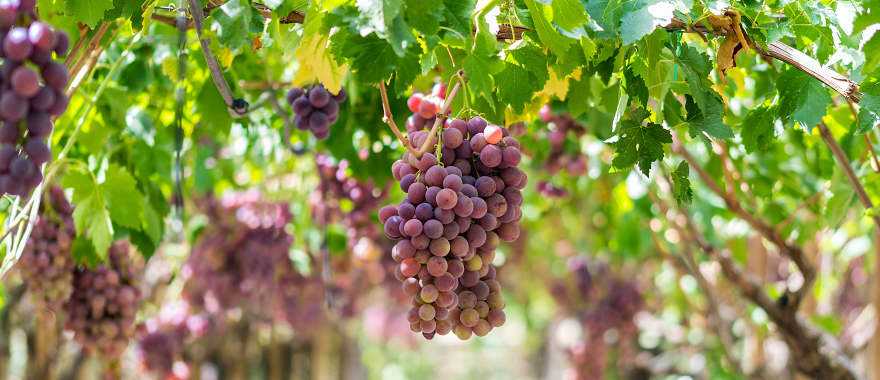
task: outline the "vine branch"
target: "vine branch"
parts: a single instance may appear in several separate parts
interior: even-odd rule
[[[683,240],[696,245],[709,256],[717,260],[725,277],[731,282],[742,296],[763,309],[778,328],[789,348],[793,353],[795,366],[801,372],[814,378],[829,379],[856,379],[857,375],[852,363],[841,351],[839,343],[832,337],[819,331],[798,315],[796,309],[785,307],[773,301],[763,289],[759,281],[749,274],[742,271],[726,250],[720,250],[707,241],[696,227],[686,210],[677,210],[678,217],[669,218],[671,226],[681,235]],[[658,198],[652,197],[659,209],[667,214],[670,210],[670,206]]]
[[[291,119],[291,115],[282,107],[277,98],[277,93],[273,90],[267,92],[268,96],[268,100],[275,113],[281,116],[284,124],[283,137],[283,143],[287,149],[291,151],[294,154],[300,156],[308,151],[303,146],[296,146],[289,141],[292,134],[293,122]]]
[[[793,261],[803,275],[804,281],[800,288],[790,294],[790,305],[794,310],[798,308],[806,293],[811,287],[815,278],[815,268],[808,260],[800,247],[788,241],[772,226],[746,210],[744,208],[737,198],[722,189],[709,173],[704,170],[677,137],[673,135],[672,151],[682,156],[696,172],[709,189],[723,200],[729,210],[745,221],[765,238],[776,246],[783,253]]]
[[[834,138],[826,124],[821,121],[818,125],[821,136],[827,146],[828,146],[839,165],[841,167],[863,206],[868,210],[873,209],[874,205],[851,165],[848,157]],[[880,233],[880,216],[875,213],[872,217],[876,228]]]
[[[245,115],[248,111],[248,104],[242,99],[238,99],[234,98],[230,87],[223,75],[222,71],[218,62],[210,48],[210,40],[202,34],[204,15],[203,10],[198,0],[189,0],[191,13],[193,18],[193,22],[199,42],[213,81],[227,106],[231,116],[237,118]]]

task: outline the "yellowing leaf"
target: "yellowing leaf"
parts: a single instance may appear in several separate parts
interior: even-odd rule
[[[540,97],[550,98],[554,97],[564,101],[567,95],[569,87],[568,79],[579,79],[581,74],[581,69],[579,68],[566,77],[558,77],[554,70],[549,70],[549,78],[541,92],[536,95]]]
[[[305,85],[316,80],[322,83],[329,91],[336,93],[341,90],[343,78],[347,72],[347,66],[337,63],[328,50],[329,37],[327,33],[321,30],[321,25],[323,21],[323,13],[313,6],[307,11],[303,38],[296,52],[296,58],[300,65],[299,69],[293,80],[295,85]]]

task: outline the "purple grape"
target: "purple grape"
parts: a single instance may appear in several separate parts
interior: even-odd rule
[[[14,70],[11,77],[11,81],[12,89],[20,96],[24,98],[30,98],[36,95],[40,90],[39,78],[37,73],[25,66],[21,66]]]
[[[3,41],[3,50],[6,58],[20,62],[28,58],[33,50],[33,47],[29,39],[28,33],[28,29],[20,27],[13,27],[6,35]]]
[[[29,140],[25,143],[24,150],[28,155],[29,158],[38,166],[46,162],[48,162],[51,157],[51,152],[49,148],[46,143],[38,139],[27,139]]]
[[[319,85],[311,88],[308,92],[308,99],[311,104],[313,108],[322,108],[328,103],[330,99],[330,95],[323,86]]]
[[[35,47],[44,51],[50,51],[56,46],[56,35],[47,24],[40,22],[33,22],[28,29],[28,34],[29,40]]]
[[[13,92],[6,91],[0,95],[0,117],[7,122],[12,123],[18,122],[27,115],[29,105],[27,101]]]

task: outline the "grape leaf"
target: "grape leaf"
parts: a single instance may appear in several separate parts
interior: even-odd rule
[[[66,9],[69,16],[78,20],[82,23],[94,28],[104,19],[104,13],[108,10],[112,9],[114,5],[112,0],[66,0]]]
[[[786,120],[798,122],[808,129],[819,123],[826,110],[832,99],[822,84],[801,71],[794,69],[789,69],[778,78],[777,85],[779,96],[779,115]]]
[[[548,47],[556,56],[564,56],[567,52],[568,48],[572,41],[571,39],[565,37],[558,32],[554,28],[546,18],[544,11],[544,5],[536,2],[535,0],[525,0],[525,3],[531,15],[537,33],[542,43]]]
[[[111,218],[116,223],[123,226],[136,229],[141,227],[142,223],[144,204],[144,197],[137,188],[137,182],[126,169],[113,163],[109,167],[105,175],[105,180],[100,186],[100,190],[106,199]]]
[[[73,214],[74,223],[78,232],[89,237],[99,257],[106,258],[107,251],[112,242],[113,234],[113,228],[110,216],[104,199],[99,191],[92,191],[91,195],[86,196],[77,204]]]
[[[411,47],[417,44],[409,26],[401,15],[401,10],[403,6],[401,0],[357,0],[356,3],[359,14],[360,21],[356,27],[361,36],[365,36],[372,33],[388,42],[398,57],[403,57]]]
[[[692,190],[689,178],[689,167],[687,161],[681,161],[672,175],[673,189],[673,195],[677,202],[681,204],[691,204],[693,197],[693,190]]]
[[[579,0],[553,0],[552,5],[554,22],[560,26],[561,28],[569,31],[573,31],[581,27],[589,20],[584,7]]]
[[[525,69],[515,64],[506,64],[504,70],[495,75],[495,79],[500,83],[504,83],[505,85],[497,87],[497,94],[499,102],[511,106],[514,110],[518,112],[522,111],[524,105],[529,102],[535,92],[541,89],[543,83],[539,84],[536,78]]]
[[[495,35],[490,32],[487,24],[481,19],[478,23],[478,25],[473,46],[469,53],[462,63],[466,75],[468,79],[468,85],[473,92],[474,97],[481,96],[492,104],[492,99],[491,94],[495,92],[495,83],[493,78],[493,74],[497,73],[500,67],[496,55],[497,51],[496,47],[497,43]]]
[[[620,23],[621,39],[625,45],[631,44],[639,40],[643,37],[653,32],[655,28],[669,24],[673,17],[675,6],[671,1],[659,0],[638,0],[631,5],[629,11],[622,16]]]
[[[749,112],[743,121],[741,135],[745,149],[751,153],[766,150],[770,145],[774,136],[774,112],[766,106],[762,106]]]
[[[681,54],[678,58],[688,83],[689,91],[700,112],[694,115],[693,109],[688,109],[688,121],[692,126],[704,131],[713,137],[727,139],[732,138],[733,134],[731,129],[723,123],[724,104],[720,96],[713,88],[708,78],[711,67],[706,56],[691,46],[684,46],[681,50]]]
[[[711,136],[718,138],[728,139],[733,137],[733,132],[727,125],[707,117],[697,105],[694,99],[691,95],[686,95],[686,100],[685,107],[687,114],[687,122],[690,128],[689,134],[694,137],[698,136],[701,132],[705,132]],[[717,117],[720,119],[720,112]]]
[[[652,163],[664,158],[664,145],[672,142],[671,133],[659,124],[651,123],[644,127],[638,122],[631,120],[623,120],[620,124],[617,131],[618,141],[614,142],[615,154],[612,163],[615,168],[625,169],[637,164],[642,173],[649,175]]]
[[[647,107],[648,105],[648,89],[643,78],[635,73],[632,66],[629,66],[624,72],[625,84],[625,88],[628,95],[639,102],[642,106]]]
[[[104,19],[111,20],[118,18],[130,19],[133,27],[139,30],[143,25],[143,14],[141,7],[144,1],[134,0],[114,0],[113,3],[114,3],[113,7],[105,12]]]
[[[295,84],[302,85],[317,80],[323,84],[330,92],[337,93],[342,87],[342,81],[347,70],[346,66],[337,62],[327,49],[328,43],[328,36],[322,29],[324,13],[313,6],[308,9],[303,27],[303,37],[295,55],[300,67],[294,79]]]
[[[253,10],[249,3],[245,0],[229,0],[210,15],[213,20],[212,29],[217,34],[218,40],[222,45],[234,50],[250,45],[250,40],[249,33],[253,15]]]
[[[860,108],[858,115],[858,124],[855,133],[866,133],[875,127],[880,123],[880,81],[874,81],[869,83],[863,83],[860,88],[863,94],[862,98],[859,104]]]

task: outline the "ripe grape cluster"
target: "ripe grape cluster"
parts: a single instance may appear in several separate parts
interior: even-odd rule
[[[296,116],[294,121],[298,129],[303,130],[311,130],[315,137],[319,139],[324,139],[329,136],[330,128],[337,120],[340,104],[346,100],[347,96],[345,90],[341,89],[339,93],[332,95],[322,84],[318,84],[311,87],[303,88],[294,88],[288,91],[286,99],[291,106]]]
[[[323,290],[322,284],[311,277],[305,277],[297,271],[289,257],[289,251],[294,239],[285,228],[292,218],[287,204],[268,201],[258,192],[252,191],[243,193],[232,193],[219,200],[212,198],[208,199],[204,208],[211,222],[199,236],[183,268],[183,274],[186,280],[184,287],[184,297],[194,308],[215,315],[223,315],[227,310],[239,309],[256,318],[268,319],[277,318],[292,323],[303,321],[312,322],[320,316]]]
[[[618,366],[625,366],[634,360],[636,356],[638,329],[634,321],[635,314],[644,307],[644,299],[635,282],[611,271],[607,265],[597,263],[592,274],[584,257],[573,257],[568,262],[569,278],[564,281],[557,281],[553,286],[553,293],[558,305],[577,318],[585,332],[584,339],[569,347],[567,351],[572,367],[568,377],[574,379],[590,379],[603,375],[609,363],[608,354],[612,347],[616,348],[617,355],[614,359]]]
[[[64,91],[68,81],[68,69],[62,62],[53,60],[53,55],[60,57],[66,54],[69,44],[67,35],[36,19],[35,0],[8,0],[0,2],[0,57],[4,58],[0,69],[0,157],[0,194],[27,196],[42,180],[41,166],[52,157],[47,140],[53,128],[52,117],[61,115],[67,109],[68,101]]]
[[[393,164],[392,173],[408,196],[399,205],[383,207],[379,213],[387,237],[398,240],[392,251],[392,257],[399,265],[395,274],[403,283],[403,291],[412,298],[412,307],[408,315],[411,329],[430,339],[436,334],[444,335],[453,332],[461,339],[468,339],[472,334],[483,336],[505,323],[504,304],[493,261],[500,241],[510,242],[518,239],[522,200],[521,190],[527,184],[527,176],[516,167],[520,161],[519,143],[505,128],[489,124],[479,116],[469,120],[455,119],[447,121],[441,133],[439,144],[440,158],[429,152],[417,158],[409,152]],[[416,124],[407,123],[410,141],[417,147],[430,137],[424,127],[435,117],[426,112],[425,102],[432,98],[416,94],[408,101]]]
[[[64,303],[72,292],[73,284],[74,263],[71,254],[71,247],[75,234],[74,223],[72,217],[72,207],[65,197],[63,190],[59,187],[52,187],[48,192],[48,202],[41,205],[40,215],[33,228],[30,238],[25,246],[18,264],[24,280],[32,297],[40,305],[44,306],[53,311],[60,311]]]
[[[372,181],[357,180],[348,173],[348,162],[343,160],[336,164],[330,156],[319,154],[315,157],[319,179],[318,191],[313,192],[310,198],[310,203],[313,215],[319,224],[325,225],[340,220],[346,229],[349,248],[353,250],[357,257],[366,261],[375,261],[382,255],[375,242],[381,238],[381,231],[372,218],[373,213],[379,208],[386,195],[386,190],[376,187]]]
[[[555,174],[562,170],[573,176],[584,176],[587,171],[587,156],[580,151],[580,147],[576,144],[567,146],[566,142],[570,132],[576,137],[582,136],[586,131],[583,125],[569,115],[563,113],[555,114],[549,105],[544,105],[539,112],[539,116],[542,121],[548,124],[549,129],[547,138],[550,143],[550,152],[544,163],[545,169],[551,174]],[[543,180],[538,186],[538,191],[545,196],[558,198],[568,196],[567,191]]]
[[[202,337],[209,333],[215,331],[215,321],[208,314],[193,314],[191,308],[186,302],[179,301],[163,305],[157,316],[148,320],[140,327],[137,348],[138,359],[144,370],[157,374],[163,379],[188,379],[190,371],[189,367],[184,360],[184,352],[187,344],[191,341]]]
[[[109,248],[107,264],[98,266],[94,269],[80,268],[74,272],[73,291],[65,306],[68,318],[64,327],[73,332],[75,340],[89,351],[96,352],[108,357],[116,357],[122,353],[135,333],[135,317],[141,297],[140,291],[137,287],[136,269],[129,255],[130,246],[127,241],[117,241]]]

